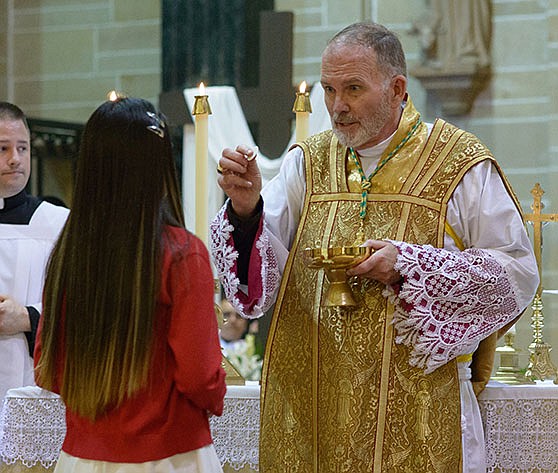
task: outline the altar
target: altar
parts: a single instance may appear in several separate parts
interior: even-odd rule
[[[491,381],[479,397],[479,401],[485,432],[487,463],[487,473],[549,473],[558,471],[558,401],[558,386],[551,381],[538,382],[532,385],[507,385]]]
[[[8,391],[0,415],[0,473],[45,473],[53,471],[65,436],[65,408],[59,396],[43,389],[29,386]],[[228,385],[223,415],[219,417],[214,416],[210,417],[210,425],[216,451],[226,473],[239,471],[249,472],[258,470],[259,414],[259,397],[260,389],[258,384],[247,381],[247,385],[238,386]]]
[[[548,473],[558,471],[558,386],[549,381],[528,385],[511,386],[491,381],[479,398],[485,429],[487,456],[487,473]],[[65,433],[64,407],[58,396],[38,388],[27,387],[10,391],[4,403],[0,418],[0,473],[45,473],[53,470],[58,457]],[[258,471],[259,415],[259,384],[248,384],[244,386],[228,386],[223,416],[210,418],[210,423],[216,451],[226,472],[244,471]]]

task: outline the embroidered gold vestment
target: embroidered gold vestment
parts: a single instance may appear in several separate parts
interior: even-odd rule
[[[456,362],[452,361],[428,375],[409,365],[407,348],[394,342],[395,335],[391,321],[393,308],[382,294],[383,285],[365,278],[352,281],[358,306],[352,309],[324,307],[322,302],[329,283],[322,270],[308,269],[302,257],[306,247],[354,245],[359,224],[360,177],[348,159],[348,150],[328,131],[312,137],[300,145],[304,151],[306,180],[305,203],[297,233],[285,268],[268,338],[263,370],[260,445],[260,472],[331,473],[336,472],[367,473],[432,472],[456,473],[462,470],[460,397]],[[478,162],[492,158],[488,151],[474,136],[438,119],[429,137],[426,125],[421,124],[406,143],[374,177],[368,197],[365,231],[367,238],[400,240],[410,243],[443,246],[445,217],[448,201],[465,172]],[[420,117],[409,100],[399,128],[384,156],[391,152]]]

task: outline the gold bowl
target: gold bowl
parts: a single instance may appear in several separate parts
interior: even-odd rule
[[[314,269],[324,269],[330,285],[326,293],[325,300],[325,306],[353,306],[357,305],[346,277],[346,270],[360,263],[369,257],[373,251],[370,247],[356,246],[340,246],[338,247],[329,247],[325,248],[321,247],[309,248],[304,248],[304,260],[307,267]]]
[[[339,247],[317,248],[305,248],[304,255],[307,266],[311,268],[347,269],[360,263],[370,256],[371,252],[371,247],[355,246],[343,246]]]

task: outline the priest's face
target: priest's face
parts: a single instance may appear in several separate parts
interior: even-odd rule
[[[369,148],[389,137],[397,128],[401,113],[401,103],[404,97],[406,88],[406,78],[401,75],[391,76],[378,69],[376,62],[376,55],[373,49],[359,45],[342,43],[328,45],[322,57],[321,83],[324,89],[325,103],[331,119],[333,130],[340,142],[346,146],[358,149]]]
[[[30,174],[30,134],[24,123],[20,120],[0,119],[0,197],[5,198],[15,195],[25,188]]]

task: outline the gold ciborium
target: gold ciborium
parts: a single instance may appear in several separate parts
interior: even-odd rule
[[[309,268],[320,269],[324,269],[327,278],[330,284],[325,297],[325,306],[335,307],[340,306],[353,306],[357,305],[350,287],[347,281],[346,270],[358,264],[368,258],[372,252],[371,247],[355,246],[326,247],[306,248],[304,251],[304,259],[306,264]]]

